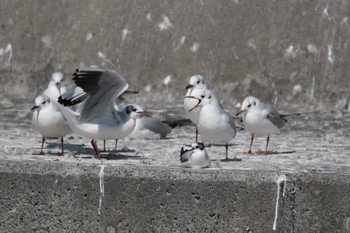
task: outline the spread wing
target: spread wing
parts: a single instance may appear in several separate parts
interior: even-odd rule
[[[81,110],[80,121],[83,122],[92,121],[96,118],[100,117],[113,111],[114,107],[115,99],[125,91],[128,87],[126,80],[120,75],[114,71],[110,70],[106,70],[95,68],[82,68],[77,70],[73,75],[73,79],[76,85],[82,89],[88,96],[85,101],[85,103]]]

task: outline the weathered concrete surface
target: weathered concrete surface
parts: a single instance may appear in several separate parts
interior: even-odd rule
[[[185,232],[271,232],[276,217],[276,232],[350,232],[350,152],[349,137],[350,119],[347,113],[324,113],[290,118],[280,135],[274,135],[271,139],[269,156],[243,155],[249,144],[249,133],[240,131],[232,141],[233,145],[229,149],[229,158],[235,157],[243,161],[237,162],[219,162],[224,156],[224,148],[216,146],[206,149],[212,161],[211,168],[199,170],[184,169],[180,167],[179,152],[182,146],[194,141],[194,127],[189,125],[174,128],[166,140],[121,140],[118,145],[119,149],[125,147],[134,149],[135,151],[110,160],[93,158],[93,151],[88,140],[73,134],[65,137],[65,156],[61,158],[53,155],[60,150],[60,144],[54,140],[49,140],[44,148],[45,156],[31,155],[40,148],[41,138],[30,126],[32,100],[18,99],[0,99],[0,210],[0,232]],[[155,109],[173,117],[181,115],[182,106],[167,106],[166,111],[160,111],[164,106],[156,105]],[[253,148],[254,152],[261,150],[265,142],[263,138],[257,138]],[[107,149],[114,148],[114,140],[107,141]],[[101,184],[104,184],[104,196],[101,191]],[[99,216],[99,202],[101,198],[102,203]]]
[[[117,70],[127,78],[132,89],[141,90],[142,97],[138,101],[157,101],[161,92],[163,101],[173,103],[182,103],[178,97],[183,95],[185,86],[190,76],[197,73],[203,74],[208,81],[210,88],[220,92],[219,96],[227,105],[234,106],[248,95],[254,95],[271,102],[276,102],[280,107],[289,104],[289,108],[331,108],[339,110],[349,109],[349,83],[350,63],[349,55],[350,29],[349,20],[350,2],[346,0],[311,0],[273,1],[269,0],[179,1],[164,0],[134,1],[94,0],[82,1],[0,0],[0,50],[1,96],[35,97],[46,86],[52,72],[61,70],[68,76],[78,67],[84,65],[95,65]],[[168,75],[172,78],[167,86],[162,82]],[[162,91],[166,86],[166,92]]]
[[[1,212],[0,232],[148,232],[273,232],[272,228],[276,215],[277,219],[277,232],[349,232],[350,195],[349,175],[319,174],[287,174],[287,182],[281,183],[277,216],[275,210],[277,194],[276,172],[246,171],[195,170],[152,167],[145,169],[141,166],[106,166],[103,170],[104,175],[101,180],[101,165],[91,164],[56,162],[46,163],[29,161],[11,162],[0,161],[0,182]],[[104,194],[99,190],[102,183],[104,187]]]

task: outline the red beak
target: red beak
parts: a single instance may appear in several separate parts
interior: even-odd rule
[[[246,110],[241,109],[237,112],[236,117],[238,116]]]
[[[187,90],[193,87],[194,86],[190,84],[186,86],[186,90]]]
[[[40,107],[35,105],[31,108],[32,111]]]
[[[139,113],[141,117],[151,117],[151,113],[147,111],[143,111],[141,112],[137,112]]]
[[[202,100],[193,96],[187,96],[184,98],[190,98],[198,100],[198,102],[194,107],[189,110],[189,112],[198,107]]]

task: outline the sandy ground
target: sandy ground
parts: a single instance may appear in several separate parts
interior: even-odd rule
[[[244,131],[238,132],[236,137],[230,143],[229,158],[235,158],[242,161],[221,162],[220,160],[225,158],[225,148],[221,146],[213,146],[206,149],[212,161],[211,169],[260,170],[283,172],[303,172],[350,173],[350,118],[348,113],[333,113],[311,114],[290,118],[288,122],[279,135],[275,135],[271,137],[269,150],[272,154],[265,156],[256,154],[252,155],[241,154],[248,149],[250,141],[250,134]],[[41,136],[31,128],[31,118],[32,114],[30,110],[33,104],[32,100],[0,98],[0,104],[1,110],[0,114],[1,118],[0,133],[1,160],[18,160],[57,161],[77,163],[109,164],[113,166],[124,165],[145,166],[180,167],[179,156],[181,147],[195,141],[195,129],[193,125],[176,126],[166,139],[159,140],[127,139],[118,141],[118,150],[130,149],[134,152],[119,152],[123,155],[115,155],[112,151],[114,144],[113,140],[107,141],[107,151],[102,154],[110,159],[97,160],[94,156],[94,152],[90,144],[90,140],[71,133],[65,137],[65,156],[59,157],[54,154],[60,151],[60,140],[48,140],[44,147],[45,156],[32,155],[33,152],[40,150],[41,142]],[[181,104],[167,108],[150,104],[147,109],[156,113],[155,117],[173,119],[182,119],[184,115]],[[265,138],[257,138],[253,147],[253,152],[262,151],[265,145]],[[101,140],[99,147],[103,145]]]

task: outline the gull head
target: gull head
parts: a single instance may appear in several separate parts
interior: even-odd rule
[[[245,98],[242,104],[241,108],[236,115],[237,116],[244,112],[248,111],[252,108],[256,106],[259,102],[259,99],[256,98],[252,96],[249,96]]]
[[[210,90],[206,89],[196,94],[198,95],[192,96],[188,96],[184,98],[190,98],[197,99],[198,101],[198,102],[194,107],[189,110],[190,111],[194,110],[196,108],[201,107],[212,102],[212,101],[216,101],[216,98]]]
[[[149,112],[144,110],[139,106],[135,104],[131,104],[124,107],[124,112],[125,110],[126,114],[130,116],[130,118],[135,120],[142,117],[149,117],[152,115]]]
[[[193,75],[190,79],[189,83],[186,87],[186,89],[194,88],[194,89],[196,88],[201,89],[205,89],[207,88],[204,80],[203,76],[199,75]]]
[[[52,74],[52,79],[49,84],[49,86],[53,86],[57,88],[60,94],[61,94],[60,92],[61,86],[62,88],[65,84],[65,80],[63,74],[60,72],[56,72]]]
[[[43,107],[46,105],[50,104],[50,100],[47,96],[43,95],[38,95],[40,96],[37,96],[35,100],[35,105],[31,108],[32,112],[34,110],[38,110],[38,111]]]

